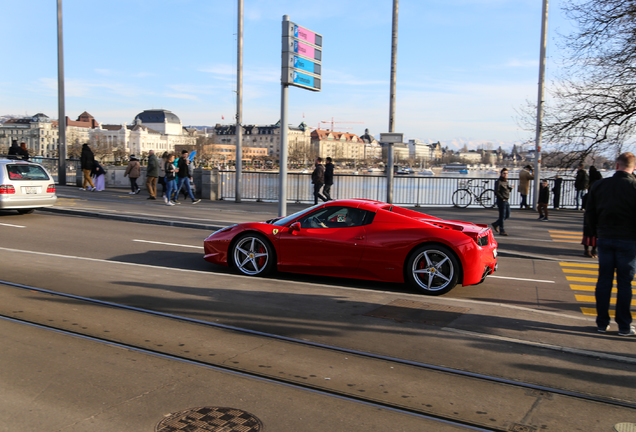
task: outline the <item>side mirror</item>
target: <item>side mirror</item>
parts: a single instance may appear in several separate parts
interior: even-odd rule
[[[301,230],[301,226],[300,222],[295,222],[288,228],[290,228],[290,232],[300,231]]]

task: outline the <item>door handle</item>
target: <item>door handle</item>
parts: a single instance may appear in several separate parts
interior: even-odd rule
[[[356,240],[364,240],[365,236],[363,235],[359,236],[357,236],[352,239]]]

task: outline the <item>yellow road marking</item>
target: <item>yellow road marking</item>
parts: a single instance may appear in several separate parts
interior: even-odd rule
[[[583,291],[595,291],[595,285],[579,285],[571,284],[570,287],[572,290]],[[612,293],[616,293],[617,291],[616,287],[612,288]]]
[[[585,282],[592,283],[596,284],[597,280],[597,278],[592,278],[574,277],[568,276],[565,278],[569,281],[576,282]],[[632,280],[631,286],[636,286],[636,282]],[[613,284],[616,285],[616,280],[613,280]]]
[[[572,263],[562,263],[564,262],[558,264],[563,267],[575,267],[594,268],[598,268],[598,264],[592,264]]]
[[[580,302],[582,302],[595,303],[596,301],[595,296],[583,295],[575,295],[576,300]],[[610,304],[616,304],[616,298],[611,298],[610,300]]]
[[[581,236],[582,235],[581,232],[577,232],[561,231],[554,231],[550,230],[547,232],[557,234],[566,234],[577,235]]]
[[[580,235],[576,236],[570,235],[561,235],[552,234],[550,235],[552,238],[556,238],[575,239],[580,239],[583,237]]]
[[[564,242],[576,244],[580,244],[580,241],[568,240],[553,239],[553,241],[558,242]]]
[[[594,308],[581,307],[581,310],[584,315],[596,316],[596,309]],[[609,314],[612,319],[615,315],[615,314],[614,310],[609,309]],[[636,311],[632,311],[632,318],[636,318]]]
[[[598,271],[594,270],[590,270],[572,269],[563,269],[561,270],[565,273],[570,273],[588,275],[594,275],[598,276]]]

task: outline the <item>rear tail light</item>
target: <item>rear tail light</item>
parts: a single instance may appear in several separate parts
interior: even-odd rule
[[[0,185],[0,194],[15,194],[15,190],[14,186],[10,185]]]
[[[55,184],[49,184],[47,188],[46,193],[55,193]]]
[[[487,246],[488,244],[488,236],[481,236],[480,238],[480,233],[474,232],[463,232],[470,237],[480,246]]]

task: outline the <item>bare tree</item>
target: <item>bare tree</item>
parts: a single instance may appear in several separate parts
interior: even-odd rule
[[[610,151],[616,154],[622,151],[625,144],[635,133],[636,121],[636,0],[567,0],[564,9],[568,17],[573,20],[577,27],[572,33],[564,36],[564,45],[567,51],[567,58],[560,82],[553,91],[554,105],[547,107],[543,125],[544,137],[556,150],[565,153],[562,163],[572,165],[576,161],[583,161],[588,156]]]

